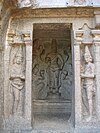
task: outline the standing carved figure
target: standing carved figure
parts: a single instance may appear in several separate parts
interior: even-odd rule
[[[47,67],[47,71],[48,79],[47,83],[49,90],[48,94],[52,94],[50,95],[55,94],[59,94],[59,89],[61,85],[60,78],[60,73],[62,69],[64,62],[62,57],[57,51],[57,44],[56,39],[53,39],[52,41],[51,48],[51,52],[46,55],[46,62],[48,66]]]
[[[15,114],[18,112],[18,108],[20,99],[20,93],[24,86],[25,77],[23,67],[23,58],[21,50],[21,45],[14,57],[10,72],[10,90],[13,98],[12,113]]]
[[[84,60],[85,58],[85,67],[83,75],[82,73],[81,75],[84,80],[83,87],[84,90],[85,88],[87,95],[86,93],[88,102],[89,118],[88,116],[87,121],[90,121],[92,119],[93,113],[93,95],[95,94],[94,79],[95,74],[94,71],[95,67],[94,69],[94,64],[92,63],[92,59],[88,46],[86,46],[85,49]]]

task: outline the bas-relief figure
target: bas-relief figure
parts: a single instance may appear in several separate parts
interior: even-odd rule
[[[33,99],[57,99],[62,98],[67,99],[71,99],[72,79],[72,73],[71,56],[71,49],[66,46],[66,42],[64,45],[65,46],[61,48],[60,45],[58,47],[58,42],[56,39],[52,39],[52,41],[47,43],[39,41],[37,41],[33,49],[33,96],[34,94]],[[66,95],[65,93],[66,91]]]
[[[32,73],[33,77],[33,89],[34,87],[33,91],[33,95],[35,96],[32,96],[36,99],[41,98],[39,99],[44,99],[45,96],[46,98],[47,91],[46,93],[46,88],[45,88],[46,86],[45,81],[46,83],[46,78],[45,73],[46,75],[45,64],[45,58],[44,60],[45,56],[44,58],[45,50],[43,46],[44,45],[39,44],[39,40],[38,42],[37,40],[36,45],[34,45],[33,60],[33,70],[32,68],[33,75]],[[44,93],[41,92],[45,91],[44,92]]]
[[[68,71],[63,70],[61,76],[61,86],[60,91],[63,92],[62,95],[62,97],[66,98],[67,100],[71,100],[72,96],[72,89],[71,91],[72,85],[72,75],[73,77],[72,72],[72,64],[68,64],[67,67]]]
[[[62,68],[64,63],[62,56],[57,52],[57,44],[56,39],[53,39],[51,45],[51,52],[46,55],[46,62],[48,66],[47,67],[47,75],[48,75],[47,79],[48,79],[47,83],[48,91],[48,95],[51,95],[49,94],[53,95],[53,94],[57,95],[61,94],[59,93],[59,89],[61,86],[61,81],[60,77]]]
[[[83,103],[86,108],[87,108],[88,112],[88,116],[86,120],[89,121],[93,118],[94,107],[93,103],[94,104],[93,98],[95,95],[95,86],[94,82],[95,74],[95,70],[94,63],[92,62],[93,60],[89,50],[88,46],[85,46],[85,51],[84,58],[85,62],[84,71],[81,75],[81,76],[83,80],[83,92],[85,92],[85,97],[83,94]],[[87,104],[88,102],[88,106]]]
[[[24,71],[25,69],[23,65],[24,65],[23,61],[24,61],[23,57],[22,46],[18,46],[14,49],[16,49],[14,54],[13,52],[13,48],[12,47],[11,53],[13,53],[13,58],[11,57],[9,58],[11,59],[10,62],[10,79],[9,77],[10,81],[10,92],[12,96],[12,103],[11,112],[12,114],[16,114],[18,113],[18,109],[21,97],[20,99],[20,95],[22,94],[20,94],[24,87],[25,75]],[[11,56],[12,56],[12,54],[10,55]]]
[[[36,94],[33,94],[35,99],[39,99],[37,98],[42,99],[44,99],[45,98],[47,94],[46,93],[46,88],[45,81],[46,83],[45,74],[45,70],[39,70],[39,64],[36,64],[33,69],[33,90],[34,88],[33,92]]]

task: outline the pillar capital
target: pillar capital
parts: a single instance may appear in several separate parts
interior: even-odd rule
[[[75,33],[75,45],[81,45],[83,40],[83,37],[82,39],[84,32],[84,30],[77,30]]]
[[[24,31],[22,35],[23,36],[23,40],[25,43],[26,44],[32,45],[30,44],[32,44],[31,33],[30,31]]]
[[[14,30],[10,29],[8,31],[7,37],[7,41],[9,45],[19,45],[24,44],[23,35],[23,34],[19,32],[15,32]]]
[[[100,30],[92,30],[91,33],[93,37],[93,41],[95,44],[99,44],[100,46]]]

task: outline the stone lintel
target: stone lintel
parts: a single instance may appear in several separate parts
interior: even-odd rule
[[[75,17],[80,17],[78,18],[87,17],[93,17],[94,15],[94,11],[93,7],[77,7],[79,8],[73,7],[68,7],[66,8],[41,8],[33,9],[29,8],[19,9],[13,9],[12,12],[12,17],[15,18],[32,18],[37,17],[35,18],[40,17],[44,17],[42,18],[46,17],[48,18],[55,17],[72,17],[70,18]]]

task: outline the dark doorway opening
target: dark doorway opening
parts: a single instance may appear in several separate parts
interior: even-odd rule
[[[33,106],[34,126],[35,129],[49,129],[64,130],[68,129],[69,131],[70,124],[69,120],[71,116],[72,106],[72,75],[72,62],[71,41],[71,24],[63,24],[65,23],[60,24],[56,24],[44,23],[40,24],[37,23],[33,25],[34,29],[33,30],[33,50],[32,71],[32,86]]]

